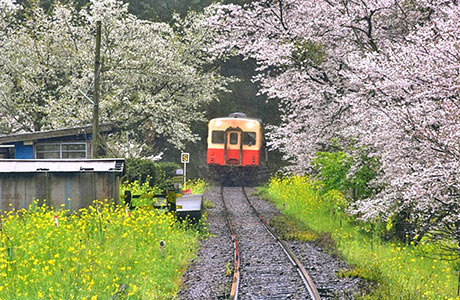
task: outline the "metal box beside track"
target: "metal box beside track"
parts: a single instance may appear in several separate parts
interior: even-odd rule
[[[125,195],[123,196],[124,204],[131,209],[139,208],[141,207],[145,209],[156,209],[162,211],[175,211],[178,219],[182,220],[187,219],[193,221],[197,221],[201,219],[202,213],[202,204],[203,194],[190,194],[182,195],[176,198],[175,199],[175,203],[168,203],[166,194],[146,196],[153,199],[153,205],[141,206],[134,206],[131,199],[145,197],[145,195],[132,195],[130,191],[125,191]]]
[[[183,219],[187,218],[193,220],[197,220],[201,219],[202,214],[202,210],[203,204],[202,206],[203,194],[188,194],[180,196],[176,200],[176,210],[178,218]]]

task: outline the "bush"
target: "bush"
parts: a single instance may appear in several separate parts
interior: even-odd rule
[[[125,165],[126,166],[125,175],[121,178],[124,183],[126,181],[132,183],[138,181],[141,185],[145,183],[152,187],[156,186],[163,189],[171,185],[171,179],[175,174],[175,170],[180,167],[178,164],[170,162],[159,162],[157,163],[147,159],[128,158]]]
[[[190,189],[193,194],[202,194],[209,188],[209,184],[203,179],[199,178],[195,178],[197,179],[187,180],[183,188],[183,190]]]
[[[342,151],[330,152],[317,152],[315,157],[312,162],[312,167],[316,174],[323,184],[322,190],[326,193],[333,190],[337,190],[347,195],[354,200],[367,198],[373,195],[378,191],[378,187],[371,185],[370,182],[376,178],[379,165],[376,157],[370,157],[368,152],[364,150],[355,150],[356,156],[352,156]]]
[[[153,183],[156,177],[156,172],[155,163],[150,160],[143,159],[127,158],[125,164],[125,175],[121,178],[123,183],[126,181],[131,183],[135,181],[139,181],[140,183],[144,183],[147,181],[153,185]]]
[[[351,166],[352,162],[351,158],[347,154],[343,152],[339,151],[340,152],[317,152],[315,158],[312,162],[312,166],[324,184],[322,189],[327,192],[333,190],[338,190],[344,192],[348,190],[350,183],[347,178],[347,174]]]
[[[131,199],[132,206],[136,207],[143,206],[152,206],[154,202],[154,196],[162,194],[163,190],[156,186],[150,186],[148,182],[140,183],[136,180],[133,182],[124,181],[120,186],[120,197],[121,203],[125,204],[126,197],[125,192],[128,191],[133,195],[137,195],[140,197]],[[149,180],[149,177],[146,178]]]

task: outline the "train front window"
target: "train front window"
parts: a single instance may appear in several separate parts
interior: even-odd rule
[[[244,145],[249,145],[247,146],[255,145],[256,143],[256,133],[254,132],[243,132],[242,139],[243,146]]]
[[[235,145],[238,144],[238,133],[230,133],[230,143],[231,145]]]
[[[224,144],[225,139],[225,135],[224,131],[212,131],[212,138],[211,140],[213,144]]]

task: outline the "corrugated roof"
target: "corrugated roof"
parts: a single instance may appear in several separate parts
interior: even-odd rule
[[[36,159],[32,160],[22,159],[0,159],[0,173],[20,173],[55,172],[71,173],[74,172],[100,172],[123,173],[125,160],[121,158],[117,158],[113,159],[82,159],[78,160],[72,159],[57,159],[53,160],[49,159]]]
[[[60,129],[44,131],[20,133],[7,135],[0,135],[0,143],[16,142],[21,141],[35,141],[33,140],[52,138],[68,136],[87,134],[92,134],[92,125],[69,128]],[[100,132],[108,132],[113,131],[114,127],[112,124],[101,124],[99,128]]]

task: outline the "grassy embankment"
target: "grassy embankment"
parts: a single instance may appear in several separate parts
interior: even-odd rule
[[[291,226],[291,230],[285,231],[285,236],[309,240],[320,239],[330,241],[330,246],[349,263],[354,267],[350,270],[344,270],[338,275],[345,276],[358,276],[371,281],[375,283],[371,292],[361,298],[387,300],[402,299],[412,300],[419,299],[460,299],[457,295],[457,268],[454,262],[437,260],[429,257],[437,257],[436,246],[423,243],[417,246],[386,242],[382,242],[379,236],[375,234],[371,224],[358,223],[343,213],[341,207],[345,204],[343,196],[338,192],[332,191],[324,195],[320,195],[319,186],[320,182],[311,180],[307,177],[291,177],[289,178],[273,178],[264,192],[277,206],[287,218],[277,221],[286,226]]]
[[[0,299],[113,299],[172,299],[179,288],[181,275],[197,248],[200,234],[198,228],[176,222],[173,215],[152,210],[136,209],[129,212],[122,206],[115,207],[107,202],[96,202],[90,207],[71,214],[68,210],[45,207],[31,207],[27,210],[11,211],[1,216],[0,245]],[[135,184],[129,187],[142,190],[140,186]]]

